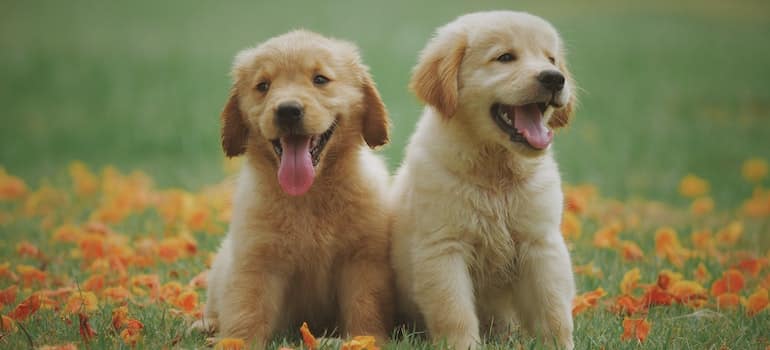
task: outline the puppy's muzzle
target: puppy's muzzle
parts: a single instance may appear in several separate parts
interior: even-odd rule
[[[287,101],[279,104],[275,110],[275,123],[278,128],[288,132],[297,132],[301,130],[301,125],[304,114],[304,108],[298,101]]]
[[[554,70],[546,70],[537,75],[537,79],[541,84],[545,88],[553,93],[561,91],[564,87],[565,81],[565,76],[558,71]]]

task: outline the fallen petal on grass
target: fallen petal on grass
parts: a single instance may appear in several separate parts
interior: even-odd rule
[[[651,323],[646,319],[639,319],[625,318],[622,323],[623,327],[623,333],[620,338],[625,341],[636,340],[641,343],[645,341],[651,329]]]

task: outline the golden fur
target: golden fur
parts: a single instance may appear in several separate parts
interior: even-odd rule
[[[411,89],[427,105],[408,146],[404,161],[395,178],[389,201],[392,214],[392,260],[395,269],[401,313],[426,326],[431,337],[458,349],[476,348],[479,344],[481,331],[491,330],[505,336],[516,319],[524,330],[548,342],[556,340],[560,347],[573,349],[571,305],[575,290],[569,254],[560,231],[563,202],[559,172],[549,147],[538,149],[513,140],[493,119],[490,111],[493,104],[520,105],[546,101],[550,104],[541,114],[542,127],[557,128],[568,124],[574,104],[574,85],[566,69],[561,40],[552,26],[542,19],[525,13],[495,11],[465,15],[439,29],[422,53],[411,80]],[[538,81],[538,73],[557,70],[565,77],[563,89],[557,93],[546,92]],[[514,60],[504,63],[499,61],[504,53],[511,53]]]
[[[222,114],[222,143],[227,156],[243,154],[247,157],[239,177],[235,194],[231,225],[209,273],[208,296],[204,316],[195,326],[207,330],[218,330],[218,336],[244,338],[262,348],[276,330],[295,329],[306,320],[316,333],[337,331],[340,336],[368,334],[386,340],[392,319],[392,270],[388,262],[389,243],[384,205],[388,175],[384,162],[368,149],[388,142],[388,116],[375,86],[352,44],[306,31],[294,31],[271,39],[254,48],[244,50],[236,56],[233,70],[234,84]],[[303,129],[310,135],[319,135],[336,123],[336,128],[321,154],[312,188],[302,196],[290,196],[283,192],[275,176],[280,160],[271,142],[283,134],[276,121],[276,106],[287,100],[299,101],[304,107]],[[313,78],[320,73],[331,81],[323,86],[315,84]],[[261,92],[256,85],[269,81],[269,90]]]

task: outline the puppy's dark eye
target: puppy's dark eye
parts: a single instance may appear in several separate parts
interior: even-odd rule
[[[313,78],[313,83],[316,85],[323,85],[327,84],[330,80],[330,79],[324,76],[319,74],[320,75],[315,75]]]
[[[516,58],[513,54],[509,53],[504,53],[496,58],[496,61],[501,62],[510,62],[515,60]]]
[[[555,62],[556,62],[554,57],[552,56],[548,56],[548,60],[553,64],[555,64]]]
[[[269,82],[260,82],[260,83],[256,85],[256,90],[260,91],[261,92],[266,92],[269,90],[270,84]]]

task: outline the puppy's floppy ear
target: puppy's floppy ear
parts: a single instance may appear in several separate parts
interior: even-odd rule
[[[370,148],[374,148],[389,143],[389,120],[387,111],[374,82],[367,70],[366,67],[362,67],[362,89],[364,97],[364,114],[362,124],[362,134],[365,141]]]
[[[459,88],[459,70],[467,44],[467,39],[461,31],[455,31],[439,30],[437,34],[428,44],[422,52],[418,63],[413,72],[410,83],[410,89],[416,94],[419,99],[435,108],[445,117],[451,117],[457,109]]]
[[[247,126],[244,121],[239,104],[239,98],[237,88],[233,86],[228,99],[221,113],[222,124],[221,137],[222,146],[225,153],[228,157],[232,157],[240,155],[245,152],[248,135],[249,131]]]
[[[567,68],[565,61],[562,59],[559,63],[559,69],[564,76],[567,83],[571,88],[571,92],[569,101],[564,107],[554,111],[548,123],[551,128],[558,128],[566,126],[571,119],[575,109],[577,101],[576,93],[578,92],[570,72]]]

